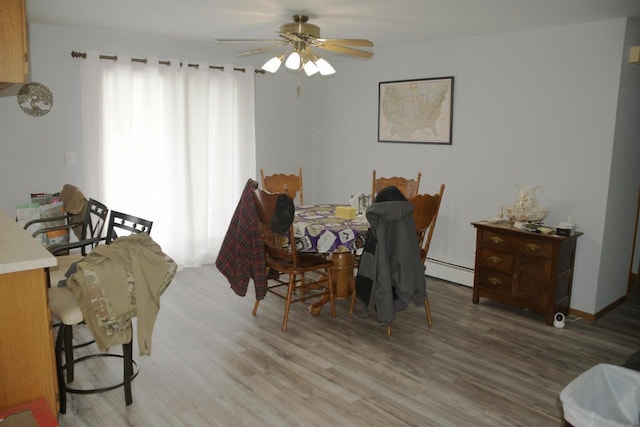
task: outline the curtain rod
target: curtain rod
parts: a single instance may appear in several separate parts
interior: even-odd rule
[[[79,58],[86,59],[87,55],[85,52],[72,51],[70,55],[74,58]],[[99,58],[102,59],[117,61],[118,57],[115,55],[104,55],[100,54]],[[131,57],[131,62],[136,62],[145,64],[149,61],[145,58],[135,58]],[[167,60],[158,60],[159,64],[168,66],[171,65],[171,62]],[[219,66],[210,65],[208,69],[215,69],[223,71],[225,67]],[[234,71],[246,72],[246,68],[233,68]],[[257,69],[253,71],[256,73],[265,74],[265,71],[261,69]],[[188,68],[189,67],[199,68],[199,64],[187,64]],[[182,63],[179,64],[182,66]]]

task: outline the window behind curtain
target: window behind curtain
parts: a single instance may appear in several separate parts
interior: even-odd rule
[[[225,70],[210,69],[207,63],[196,67],[179,66],[180,60],[171,60],[171,66],[159,65],[157,59],[149,58],[147,64],[134,63],[119,54],[118,61],[100,60],[97,54],[89,53],[82,63],[81,77],[83,152],[82,162],[84,182],[79,185],[87,195],[103,202],[111,209],[154,220],[151,236],[182,267],[213,263],[246,180],[255,176],[254,74],[249,67],[246,72],[233,71],[233,66],[224,66]]]

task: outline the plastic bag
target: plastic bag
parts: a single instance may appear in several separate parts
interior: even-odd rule
[[[598,364],[581,374],[565,387],[559,395],[563,405],[565,420],[575,427],[635,427],[640,426],[640,372],[623,367],[609,364]]]

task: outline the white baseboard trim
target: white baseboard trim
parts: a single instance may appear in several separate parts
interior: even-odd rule
[[[427,258],[425,274],[436,278],[467,286],[473,287],[474,277],[474,270],[470,268],[442,261],[430,258]]]

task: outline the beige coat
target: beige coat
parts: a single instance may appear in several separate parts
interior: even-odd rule
[[[151,337],[153,328],[160,306],[160,297],[176,274],[177,264],[164,253],[146,232],[118,238],[109,245],[100,245],[77,264],[77,268],[67,281],[67,286],[79,302],[86,323],[93,335],[99,348],[103,351],[113,346],[129,342],[132,338],[131,319],[137,316],[137,330],[140,355],[149,355],[151,351]]]

